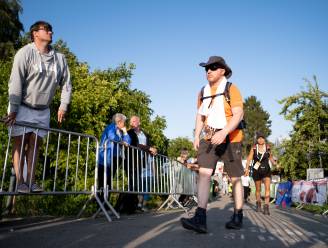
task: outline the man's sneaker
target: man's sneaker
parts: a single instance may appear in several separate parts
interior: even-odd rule
[[[232,216],[230,221],[226,223],[226,226],[224,226],[228,229],[237,229],[237,230],[241,228],[242,227],[243,211],[244,210],[238,210],[236,211],[235,209],[233,216]]]
[[[27,184],[25,183],[21,183],[23,184],[19,184],[17,187],[17,192],[22,193],[29,193],[29,188]]]
[[[195,217],[189,218],[181,218],[181,222],[183,227],[189,230],[193,230],[199,233],[207,233],[206,218],[206,209],[200,208],[198,207],[194,216]]]
[[[36,193],[44,192],[43,191],[43,189],[35,183],[34,182],[31,186],[31,192]]]

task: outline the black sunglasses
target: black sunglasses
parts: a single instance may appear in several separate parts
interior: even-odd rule
[[[42,26],[37,29],[39,30],[43,30],[47,32],[52,32],[53,33],[52,27],[48,26],[44,25],[46,26]]]
[[[223,69],[221,65],[217,64],[213,64],[209,65],[205,67],[205,71],[208,72],[209,68],[211,71],[215,71],[220,68]]]

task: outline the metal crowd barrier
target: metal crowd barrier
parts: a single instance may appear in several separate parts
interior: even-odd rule
[[[161,195],[168,195],[167,199],[158,210],[160,210],[164,205],[168,204],[168,208],[175,202],[181,208],[186,211],[186,208],[182,206],[178,199],[179,194],[195,196],[196,192],[196,173],[188,169],[182,164],[167,157],[159,154],[153,155],[137,147],[130,146],[126,144],[107,140],[103,144],[99,149],[104,155],[103,162],[99,167],[99,171],[103,172],[99,176],[99,180],[97,186],[104,195],[103,203],[103,207],[108,206],[118,219],[119,215],[114,209],[109,200],[110,193],[146,194]],[[99,208],[94,217],[100,212],[103,208]]]
[[[77,217],[81,215],[90,201],[96,200],[100,207],[94,217],[102,210],[109,222],[111,218],[106,209],[106,205],[116,217],[120,217],[109,201],[110,192],[134,194],[168,195],[167,199],[159,209],[168,204],[168,208],[175,202],[180,207],[186,211],[178,200],[179,194],[196,196],[196,174],[179,163],[159,154],[154,156],[138,148],[107,140],[101,148],[97,138],[90,135],[50,128],[44,128],[24,123],[16,122],[15,126],[23,127],[22,144],[20,148],[20,165],[26,167],[26,163],[21,163],[26,159],[22,156],[24,140],[29,132],[33,131],[37,135],[41,132],[47,133],[40,144],[39,154],[35,149],[37,142],[35,138],[33,154],[32,169],[35,173],[36,181],[44,190],[40,193],[33,193],[29,185],[29,193],[19,193],[15,184],[13,168],[12,147],[13,139],[11,135],[13,126],[8,127],[8,137],[0,137],[0,153],[5,155],[0,157],[0,181],[0,196],[35,195],[90,195]],[[103,166],[99,165],[99,150],[104,152]],[[110,160],[108,164],[107,155],[110,150]],[[31,185],[31,179],[27,184]]]
[[[0,178],[1,182],[0,189],[0,196],[37,195],[90,195],[94,196],[96,193],[97,170],[98,158],[96,155],[98,153],[99,145],[97,138],[93,136],[79,133],[50,128],[45,128],[25,123],[16,122],[15,125],[7,128],[4,124],[1,126],[3,132],[9,131],[7,137],[0,137],[1,141],[0,152],[1,155],[0,160]],[[35,139],[33,152],[32,165],[32,171],[35,171],[36,183],[42,187],[43,192],[37,193],[31,192],[32,176],[28,182],[26,182],[29,186],[29,191],[25,193],[19,193],[17,189],[17,184],[14,170],[12,150],[13,142],[12,131],[14,126],[19,127],[23,129],[22,140],[20,150],[19,165],[24,167],[18,171],[23,171],[23,176],[26,181],[27,166],[26,157],[22,156],[23,152],[26,148],[24,142],[27,138],[28,133],[33,132],[37,135],[41,132],[47,133],[39,146],[39,152],[36,157],[36,149],[37,139]]]

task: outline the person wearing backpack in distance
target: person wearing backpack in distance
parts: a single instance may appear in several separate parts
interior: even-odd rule
[[[261,198],[260,194],[261,190],[261,184],[264,180],[265,190],[265,204],[263,208],[263,215],[270,215],[269,210],[270,193],[271,175],[271,171],[269,161],[270,160],[272,164],[276,164],[272,156],[271,152],[270,147],[266,142],[264,134],[260,132],[257,132],[256,139],[256,144],[252,148],[247,158],[245,173],[245,177],[249,175],[250,162],[253,161],[253,180],[255,181],[256,191],[256,211],[261,213]]]
[[[244,173],[242,162],[242,154],[241,143],[243,136],[242,128],[240,124],[243,118],[243,100],[238,88],[233,84],[231,84],[226,80],[232,75],[232,71],[223,58],[218,56],[211,56],[207,63],[200,63],[199,65],[205,68],[208,84],[202,88],[198,96],[198,111],[196,117],[194,147],[197,151],[197,159],[199,167],[198,196],[198,207],[193,218],[181,218],[182,227],[201,233],[207,233],[206,218],[206,209],[208,201],[211,176],[218,160],[223,159],[225,172],[231,177],[233,185],[234,205],[234,211],[231,220],[226,223],[226,228],[231,229],[240,229],[242,225],[243,214],[242,210],[243,204],[243,189],[240,178]],[[199,138],[204,127],[205,135],[203,139]]]

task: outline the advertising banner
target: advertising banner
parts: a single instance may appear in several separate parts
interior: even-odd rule
[[[296,181],[293,183],[292,194],[292,201],[295,202],[300,203],[313,204],[322,205],[327,202],[327,187],[328,179],[326,178],[324,179],[313,181]]]

